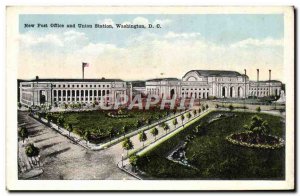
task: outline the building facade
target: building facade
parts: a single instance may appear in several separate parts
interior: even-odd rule
[[[271,95],[275,96],[279,96],[282,88],[282,82],[274,80],[266,81],[249,81],[249,77],[245,74],[241,74],[235,71],[204,70],[191,70],[184,75],[181,80],[174,78],[166,78],[147,80],[146,83],[146,93],[156,95],[163,97],[171,98],[175,95],[179,98],[193,98],[197,99],[220,98],[247,98],[250,96],[254,96],[263,97]]]
[[[127,96],[131,98],[132,92],[131,84],[121,80],[117,79],[104,79],[106,78],[98,79],[39,79],[38,77],[34,80],[24,81],[20,83],[20,103],[27,106],[40,105],[44,104],[47,105],[53,105],[54,103],[61,104],[65,103],[69,104],[74,103],[83,103],[90,104],[96,102],[101,102],[110,104],[114,103],[117,97]]]

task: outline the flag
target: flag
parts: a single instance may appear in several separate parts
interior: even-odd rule
[[[82,65],[84,67],[89,67],[89,63],[87,63],[83,62]]]

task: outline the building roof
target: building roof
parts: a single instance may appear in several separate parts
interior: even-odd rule
[[[132,87],[145,87],[145,81],[142,81],[138,80],[136,81],[130,81],[132,85]]]
[[[238,72],[234,71],[220,70],[192,70],[188,72],[182,77],[184,77],[188,74],[192,72],[196,72],[198,75],[203,76],[207,76],[205,77],[211,76],[215,76],[232,77],[241,76],[243,75]]]
[[[269,83],[269,82],[273,83],[277,82],[278,83],[283,83],[281,81],[275,80],[261,80],[260,82],[259,80],[258,83]],[[252,80],[252,81],[249,82],[251,83],[257,83],[257,82],[257,81]]]
[[[157,78],[153,79],[150,79],[145,82],[152,82],[167,81],[179,81],[179,79],[177,78]]]
[[[35,78],[37,79],[27,80],[22,80],[22,82],[124,82],[123,80],[119,79],[108,79],[104,78],[98,79],[66,79],[50,78]]]

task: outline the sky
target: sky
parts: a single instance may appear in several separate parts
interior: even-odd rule
[[[211,14],[193,15],[189,14],[175,15],[166,14],[138,15],[129,14],[115,15],[33,15],[19,15],[19,61],[18,78],[25,79],[30,79],[38,75],[42,78],[81,78],[81,62],[88,62],[91,66],[85,69],[85,78],[118,78],[126,80],[142,80],[160,77],[173,77],[182,78],[184,74],[190,70],[199,69],[224,70],[231,70],[243,73],[247,68],[247,74],[252,80],[256,80],[256,69],[260,69],[260,79],[268,80],[268,70],[272,69],[272,79],[277,79],[284,82],[283,73],[283,46],[284,28],[283,15],[266,14],[262,15],[252,14],[229,14],[217,15]],[[115,24],[154,24],[159,24],[162,28],[128,29],[117,29]],[[92,28],[66,28],[67,24],[103,24],[112,25],[114,29]],[[50,28],[50,24],[64,24],[65,28]],[[48,24],[48,28],[36,28],[37,23]],[[35,24],[35,28],[25,28],[23,24]]]

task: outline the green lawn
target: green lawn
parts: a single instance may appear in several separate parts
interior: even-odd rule
[[[74,129],[74,132],[80,135],[86,130],[91,131],[91,136],[89,140],[94,143],[99,143],[110,140],[109,131],[112,127],[115,131],[114,137],[118,137],[123,134],[122,130],[125,125],[130,129],[125,133],[127,133],[140,127],[149,124],[149,118],[151,123],[152,123],[159,119],[164,117],[167,115],[166,111],[158,110],[149,110],[145,111],[141,110],[134,110],[128,111],[129,117],[121,118],[113,118],[106,115],[110,111],[99,110],[94,111],[72,112],[65,112],[53,113],[53,116],[57,117],[59,116],[63,116],[65,120],[65,125],[71,123]]]
[[[231,133],[243,131],[243,125],[250,122],[251,118],[254,114],[250,113],[234,112],[235,116],[217,120],[208,124],[206,132],[201,135],[195,135],[192,130],[198,125],[209,120],[219,112],[213,112],[203,118],[146,154],[139,159],[138,164],[139,168],[143,171],[150,177],[156,178],[173,179],[284,179],[285,173],[285,149],[268,150],[264,149],[256,149],[234,145],[226,141],[225,137]],[[175,147],[184,142],[187,136],[194,137],[186,144],[186,156],[189,162],[193,167],[188,167],[172,161],[166,158]],[[281,118],[265,114],[257,114],[268,122],[272,130],[272,135],[280,136],[284,138],[285,133],[284,129],[285,125]]]

